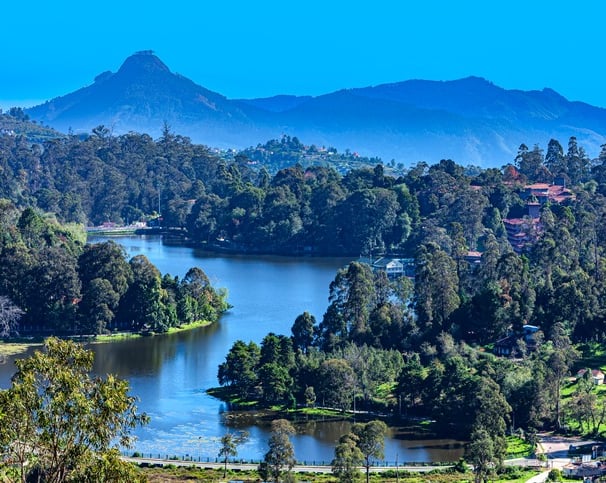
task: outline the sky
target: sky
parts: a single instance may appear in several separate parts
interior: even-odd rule
[[[0,42],[0,108],[32,105],[67,93],[92,83],[95,76],[104,71],[117,71],[124,59],[138,50],[152,50],[168,67],[207,88],[231,98],[266,97],[281,94],[318,95],[344,88],[361,87],[411,79],[450,80],[473,75],[483,77],[506,89],[539,90],[549,86],[567,98],[606,108],[606,71],[603,60],[606,0],[586,0],[575,3],[558,0],[485,0],[481,1],[423,0],[318,1],[210,0],[171,1],[105,0],[101,2],[32,0],[25,2],[4,2],[1,9]]]

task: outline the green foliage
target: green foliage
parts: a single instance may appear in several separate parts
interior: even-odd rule
[[[342,436],[335,448],[335,456],[331,463],[333,473],[341,483],[351,483],[359,479],[359,472],[358,467],[364,462],[364,456],[358,445],[359,441],[359,437],[352,433],[349,433]]]
[[[376,420],[365,423],[355,423],[351,429],[352,434],[356,437],[355,443],[361,454],[363,459],[363,464],[366,470],[366,482],[369,482],[370,467],[372,460],[381,460],[384,456],[384,440],[388,430],[387,426],[383,421]]]
[[[265,455],[263,461],[259,467],[259,472],[264,480],[269,481],[279,482],[285,474],[288,476],[296,462],[294,454],[294,449],[290,440],[290,436],[295,433],[295,428],[286,420],[282,419],[272,420],[270,438],[268,443],[269,447],[268,451]]]
[[[0,391],[0,448],[14,462],[22,482],[29,475],[37,474],[45,481],[63,481],[67,479],[75,479],[81,481],[134,481],[138,479],[132,468],[118,459],[117,444],[128,448],[132,442],[131,429],[148,421],[147,416],[136,412],[136,399],[128,394],[128,383],[109,375],[104,379],[89,377],[94,356],[75,343],[51,338],[45,342],[45,352],[36,351],[32,357],[16,360],[17,370],[9,389]]]
[[[227,473],[227,465],[229,458],[237,456],[237,450],[238,446],[246,442],[249,437],[249,433],[245,431],[242,431],[237,434],[228,432],[220,439],[221,446],[217,456],[224,462],[224,469],[223,478],[225,478]]]
[[[204,273],[199,269],[192,269],[180,283],[168,276],[162,278],[156,268],[143,256],[136,256],[128,263],[123,249],[113,242],[85,245],[81,243],[81,230],[59,224],[52,216],[46,216],[31,208],[21,211],[9,203],[0,200],[0,299],[11,301],[1,305],[7,309],[0,313],[0,333],[2,337],[20,335],[90,335],[103,334],[115,329],[138,331],[143,329],[164,332],[180,323],[203,320],[214,322],[228,308],[224,292],[213,289]],[[185,305],[188,309],[187,314],[178,313]],[[8,314],[20,314],[19,319]]]

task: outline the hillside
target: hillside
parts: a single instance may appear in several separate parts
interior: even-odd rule
[[[195,142],[221,148],[245,148],[283,135],[296,136],[306,144],[352,150],[364,156],[379,156],[385,161],[395,160],[406,165],[422,160],[430,162],[449,157],[463,164],[494,165],[500,166],[511,160],[521,143],[546,145],[551,138],[564,139],[574,136],[586,147],[590,156],[597,156],[601,144],[606,143],[606,110],[578,102],[570,102],[552,90],[532,91],[506,90],[478,77],[442,82],[417,80],[339,91],[315,97],[282,95],[263,99],[233,100],[204,88],[183,76],[172,72],[152,51],[142,51],[128,57],[116,73],[105,72],[97,76],[91,85],[27,110],[30,116],[63,131],[86,132],[103,123],[117,134],[133,131],[146,132],[155,137],[159,136],[166,121],[176,132],[188,136]]]
[[[0,113],[0,135],[19,136],[23,135],[29,142],[36,143],[41,143],[47,140],[63,136],[63,134],[53,129],[34,122],[30,121],[28,116],[19,108],[12,108],[6,113]]]

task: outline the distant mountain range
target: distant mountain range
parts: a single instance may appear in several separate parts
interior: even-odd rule
[[[606,143],[606,110],[580,102],[571,102],[552,90],[533,91],[505,90],[481,78],[473,77],[452,81],[413,80],[370,87],[343,90],[315,97],[282,95],[263,99],[231,99],[200,86],[183,76],[172,72],[152,51],[142,51],[128,57],[116,73],[104,72],[96,77],[93,84],[26,110],[31,117],[62,131],[86,132],[103,123],[117,134],[132,131],[145,132],[158,137],[166,121],[175,133],[188,136],[195,142],[221,148],[245,148],[285,134],[296,136],[304,143],[350,150],[368,156],[380,156],[385,162],[394,159],[407,165],[422,160],[433,163],[449,157],[461,164],[477,164],[483,166],[500,166],[513,160],[520,144],[546,146],[551,138],[558,139],[565,147],[570,136],[575,136],[591,156],[597,156],[601,145]]]

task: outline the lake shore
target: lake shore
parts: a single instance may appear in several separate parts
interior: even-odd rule
[[[196,321],[191,323],[169,328],[168,331],[160,333],[151,332],[147,333],[135,332],[117,332],[109,334],[102,334],[94,336],[67,336],[66,338],[80,342],[92,344],[98,344],[116,342],[135,339],[143,337],[154,336],[154,337],[173,334],[210,326],[215,322],[209,321]],[[0,363],[4,358],[18,355],[27,351],[29,348],[43,345],[43,340],[47,337],[37,336],[31,338],[31,341],[24,342],[22,338],[17,342],[11,342],[10,340],[0,341]]]

